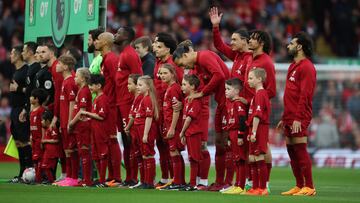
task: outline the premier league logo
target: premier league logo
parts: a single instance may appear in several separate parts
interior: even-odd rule
[[[68,30],[70,15],[70,1],[64,0],[53,0],[55,1],[51,1],[51,17],[52,37],[54,44],[58,47],[60,47],[63,43],[65,39]]]

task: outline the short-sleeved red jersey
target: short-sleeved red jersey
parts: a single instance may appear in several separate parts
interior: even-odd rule
[[[149,95],[147,95],[143,97],[143,98],[140,102],[138,109],[135,116],[134,125],[145,125],[145,121],[147,117],[153,117],[154,115],[154,109],[152,104],[151,99]],[[154,121],[153,122],[154,124]]]
[[[133,94],[129,92],[127,86],[128,78],[130,74],[143,74],[141,61],[138,55],[135,50],[132,46],[128,45],[123,50],[120,54],[117,66],[116,77],[115,76],[116,88],[116,104],[118,105],[127,104],[131,104],[134,98]]]
[[[32,111],[31,110],[30,117],[30,131],[32,138],[33,141],[38,141],[39,143],[41,142],[42,134],[42,126],[41,122],[42,118],[42,115],[45,110],[46,109],[42,106],[40,106]]]
[[[202,104],[201,99],[193,99],[190,103],[186,97],[185,99],[183,113],[183,119],[184,121],[187,117],[191,117],[192,120],[191,120],[190,124],[185,133],[185,136],[192,136],[190,135],[198,134],[203,132],[203,130],[200,124],[201,124],[201,108]]]
[[[169,86],[168,87],[165,93],[163,104],[163,108],[164,122],[166,129],[167,127],[168,130],[171,125],[173,114],[173,110],[172,105],[176,103],[176,101],[181,101],[183,100],[183,96],[180,85],[179,84],[175,82]],[[181,115],[180,113],[179,119],[176,126],[176,129],[181,130]]]
[[[43,158],[46,159],[56,158],[60,157],[60,144],[59,139],[60,137],[59,132],[57,128],[53,128],[51,129],[49,128],[45,130],[45,134],[44,135],[43,140],[50,140],[59,141],[56,143],[44,143],[44,153]]]
[[[103,120],[91,119],[91,128],[94,139],[93,141],[96,142],[106,142],[110,139],[111,131],[110,133],[111,127],[111,122],[109,122],[109,110],[110,110],[108,97],[104,94],[100,94],[102,95],[97,96],[94,101],[93,103],[91,112],[94,113],[98,114],[99,116],[103,118]]]
[[[100,73],[104,76],[105,80],[105,84],[103,88],[103,92],[108,96],[110,105],[115,107],[116,103],[116,99],[115,86],[116,88],[115,82],[116,70],[118,63],[118,58],[115,53],[111,52],[110,52],[103,56],[103,58],[100,69]]]
[[[60,99],[60,127],[63,128],[67,128],[68,123],[69,119],[69,105],[71,101],[75,101],[75,99],[78,89],[77,85],[75,83],[74,76],[70,76],[64,79],[61,90]]]
[[[242,116],[246,116],[247,114],[247,109],[246,105],[239,101],[227,99],[226,102],[226,116],[225,114],[226,121],[226,125],[224,126],[224,130],[238,130],[239,128],[240,123],[239,122],[239,117]]]
[[[142,102],[143,96],[141,93],[140,95],[136,96],[134,100],[130,110],[129,117],[129,119],[131,115],[135,120],[137,110],[138,110],[141,100]]]
[[[252,124],[254,117],[258,117],[260,120],[259,125],[263,124],[265,125],[269,125],[269,121],[271,110],[270,106],[270,102],[267,91],[264,89],[262,89],[257,91],[254,97],[251,101],[250,103],[247,122],[249,126],[252,126]]]

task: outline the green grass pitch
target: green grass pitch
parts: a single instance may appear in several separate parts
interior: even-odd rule
[[[4,181],[10,178],[17,173],[18,167],[17,163],[0,163],[0,198],[0,202],[6,203],[25,202],[48,202],[59,202],[63,203],[66,202],[87,203],[96,202],[149,203],[155,202],[156,203],[164,202],[169,203],[214,203],[233,202],[254,203],[262,202],[267,203],[271,202],[282,203],[303,203],[320,202],[318,203],[360,202],[360,170],[350,169],[314,169],[313,173],[315,185],[318,193],[316,197],[285,197],[280,195],[280,192],[288,189],[294,185],[294,180],[290,168],[273,168],[271,176],[271,194],[266,197],[254,197],[239,195],[225,195],[220,193],[208,192],[187,192],[167,191],[145,190],[135,190],[115,188],[73,188],[35,185],[13,184],[4,183]],[[209,177],[209,182],[214,181],[214,168],[212,168]],[[187,176],[189,175],[189,171],[187,171]],[[160,174],[158,169],[157,174]]]

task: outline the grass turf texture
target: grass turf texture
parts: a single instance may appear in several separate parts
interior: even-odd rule
[[[325,203],[352,202],[360,202],[360,170],[346,169],[314,169],[313,172],[318,195],[314,197],[291,197],[281,196],[280,192],[287,190],[294,185],[294,180],[290,168],[273,168],[271,176],[271,195],[264,197],[257,197],[234,195],[225,195],[220,193],[210,192],[202,192],[198,191],[194,192],[162,191],[150,190],[135,190],[115,188],[73,188],[35,185],[13,184],[3,182],[9,179],[18,172],[18,165],[15,163],[0,163],[0,202],[9,202],[13,203],[18,202],[75,202],[79,203],[100,202],[129,202],[133,203],[138,202],[144,203],[161,202],[203,203],[244,202],[248,203],[257,202],[262,202],[297,203],[304,202],[308,203],[313,202]],[[209,182],[213,182],[215,175],[214,168],[211,168],[209,176]],[[158,168],[157,173],[157,181],[158,180],[160,172]],[[189,171],[187,171],[187,176],[189,175]]]

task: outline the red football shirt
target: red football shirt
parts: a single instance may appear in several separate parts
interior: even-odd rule
[[[92,98],[90,90],[88,86],[86,85],[80,89],[79,90],[75,99],[75,103],[73,112],[72,116],[75,117],[78,112],[79,112],[81,108],[82,108],[86,109],[84,110],[90,112],[92,108]],[[88,119],[86,118],[81,118],[81,119],[76,125],[76,127],[79,127],[79,123],[81,126],[81,124],[88,125],[88,123],[83,123],[88,121]]]
[[[59,142],[57,143],[44,143],[44,153],[43,158],[45,159],[56,158],[60,157],[60,146]],[[51,128],[53,129],[48,128],[47,130],[46,128],[45,134],[43,140],[54,140],[59,141],[60,136],[57,128]]]
[[[184,72],[182,68],[178,67],[173,61],[171,56],[164,61],[163,61],[159,59],[156,60],[156,63],[154,69],[154,82],[155,88],[157,92],[157,96],[159,101],[160,108],[162,106],[162,102],[167,88],[167,84],[162,81],[160,76],[159,73],[160,66],[167,63],[173,65],[174,68],[175,66],[175,70],[177,75],[177,80],[180,84],[182,81]]]
[[[123,50],[120,54],[119,57],[116,74],[116,104],[118,105],[127,104],[131,104],[134,98],[133,94],[131,94],[128,90],[127,86],[128,78],[130,74],[143,74],[141,61],[138,55],[135,50],[132,46],[128,45]]]
[[[239,117],[242,116],[246,116],[247,114],[247,109],[246,105],[239,101],[232,101],[228,99],[226,99],[226,124],[224,127],[225,130],[238,130],[239,128],[240,123],[239,122]]]
[[[141,95],[136,96],[134,100],[130,110],[129,116],[130,118],[130,114],[135,120],[137,110],[139,107],[141,100],[142,102],[143,96],[144,95],[139,94]]]
[[[115,83],[116,70],[118,63],[118,58],[115,53],[111,52],[110,52],[103,56],[103,58],[100,70],[101,74],[104,76],[105,80],[105,84],[103,88],[103,92],[108,96],[110,105],[113,106],[117,105],[116,104]]]
[[[196,134],[202,133],[203,131],[200,124],[201,124],[201,119],[202,119],[200,115],[201,115],[201,108],[202,104],[200,99],[193,99],[192,102],[188,102],[188,101],[185,97],[185,100],[183,112],[183,120],[187,119],[185,118],[187,117],[191,117],[192,120],[191,120],[190,124],[185,133],[185,136],[190,136]]]
[[[270,56],[265,53],[259,55],[254,57],[252,62],[249,66],[247,70],[248,71],[245,78],[246,82],[248,78],[248,73],[251,69],[256,68],[263,68],[266,72],[266,80],[264,84],[264,87],[268,93],[269,99],[273,98],[276,94],[276,88],[275,69],[274,64]],[[250,90],[252,91],[248,93],[250,94],[246,96],[246,99],[250,100],[255,93],[255,90],[251,88],[245,88]]]
[[[77,84],[76,86],[74,78],[72,75],[64,79],[61,90],[60,99],[60,127],[63,128],[67,128],[67,127],[69,120],[69,105],[71,101],[75,101],[75,99],[78,89]]]
[[[174,83],[169,86],[168,87],[165,93],[163,104],[163,108],[164,122],[166,128],[169,129],[171,125],[172,121],[173,111],[172,105],[176,103],[176,101],[181,101],[183,100],[183,96],[180,85],[178,83]],[[181,114],[180,114],[176,127],[176,129],[181,130]]]
[[[41,122],[42,118],[42,115],[45,110],[46,109],[42,106],[41,106],[36,109],[32,111],[31,110],[30,117],[30,131],[32,136],[32,140],[40,143],[42,138],[42,126]]]
[[[100,94],[102,95],[97,96],[94,101],[92,107],[92,113],[96,113],[97,114],[105,120],[103,120],[91,119],[91,128],[94,140],[94,142],[107,142],[111,135],[110,131],[112,127],[110,125],[113,123],[109,122],[109,112],[110,108],[109,101],[108,97],[104,94]]]
[[[134,125],[145,125],[145,121],[147,117],[153,117],[154,115],[154,109],[149,95],[145,96],[144,96],[142,100],[141,100],[137,111],[135,116]]]
[[[197,57],[196,62],[194,68],[196,68],[195,71],[197,75],[204,85],[202,91],[205,96],[209,95],[215,91],[219,86],[224,87],[224,84],[225,80],[229,78],[230,74],[230,73],[227,67],[220,57],[215,53],[211,51],[205,50],[203,51],[198,51],[197,53]]]
[[[254,117],[258,117],[260,120],[259,124],[264,124],[268,125],[270,123],[269,120],[271,111],[270,104],[269,96],[268,95],[267,90],[263,89],[257,91],[254,97],[251,101],[250,103],[247,122],[249,126],[252,126],[252,124]]]
[[[282,119],[285,123],[291,125],[294,120],[301,121],[304,125],[309,125],[312,118],[312,103],[314,92],[316,85],[316,70],[312,62],[308,59],[304,59],[296,63],[292,63],[289,68],[288,71],[285,89],[284,96],[284,111]]]
[[[50,71],[52,75],[54,86],[54,116],[60,117],[60,104],[59,106],[60,101],[60,97],[62,85],[62,83],[64,79],[61,73],[56,72],[56,66],[58,62],[56,59],[51,66],[50,69]]]

